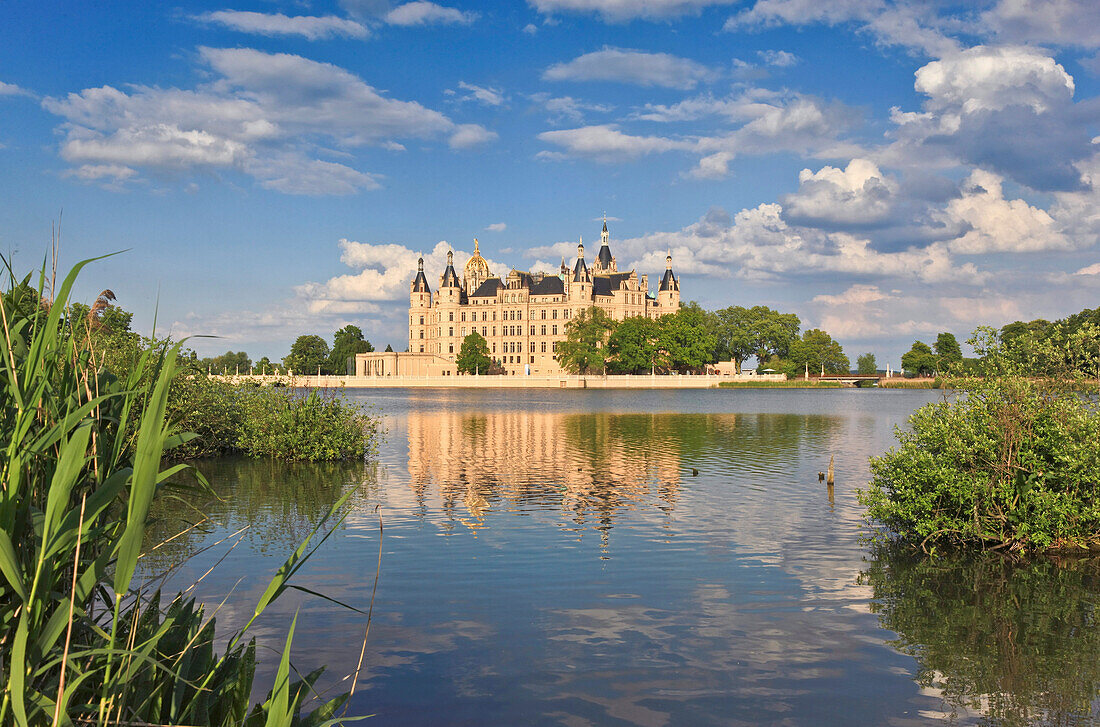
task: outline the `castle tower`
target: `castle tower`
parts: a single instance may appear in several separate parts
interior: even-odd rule
[[[570,285],[568,291],[571,302],[582,301],[586,301],[591,295],[591,276],[584,259],[584,254],[583,237],[578,244],[577,260],[574,266]]]
[[[446,267],[440,279],[440,287],[435,298],[436,319],[438,323],[437,330],[437,344],[435,353],[449,357],[453,360],[461,342],[460,329],[456,324],[459,319],[459,310],[464,291],[453,266],[453,252],[448,250]]]
[[[602,273],[617,272],[615,260],[611,253],[609,246],[609,232],[607,226],[606,216],[605,214],[601,236],[601,246],[594,264],[593,269],[593,273]]]
[[[680,306],[680,292],[679,283],[672,269],[672,259],[670,251],[666,257],[666,270],[661,280],[658,293],[658,302],[661,307],[667,309],[663,312],[676,312]]]
[[[408,351],[415,353],[428,351],[429,327],[431,315],[432,296],[424,270],[424,260],[422,256],[418,260],[418,272],[411,284],[410,292],[409,338]]]

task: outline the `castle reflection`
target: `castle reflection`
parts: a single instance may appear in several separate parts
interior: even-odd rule
[[[681,484],[681,453],[675,425],[666,414],[591,414],[525,411],[473,413],[457,411],[412,412],[407,417],[410,483],[422,516],[433,507],[433,495],[439,498],[438,506],[451,523],[462,523],[476,532],[485,526],[487,517],[496,509],[509,512],[559,509],[565,517],[567,529],[598,531],[605,545],[617,515],[625,510],[646,510],[667,515],[674,510]]]

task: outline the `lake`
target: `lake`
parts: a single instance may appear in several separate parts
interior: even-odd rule
[[[365,465],[292,465],[232,458],[200,463],[217,493],[161,503],[156,536],[165,537],[202,510],[210,521],[156,550],[145,567],[151,571],[182,563],[166,583],[173,592],[204,575],[194,593],[215,609],[222,630],[245,622],[272,573],[338,497],[352,489],[350,515],[294,580],[297,584],[362,610],[368,608],[382,549],[373,620],[351,713],[374,714],[371,725],[669,725],[1092,724],[1100,720],[1100,631],[1096,623],[1100,570],[1095,558],[1011,563],[1000,557],[919,559],[871,550],[861,542],[861,511],[855,494],[868,480],[868,459],[894,444],[893,430],[918,406],[943,396],[937,391],[871,390],[490,391],[393,389],[351,392],[383,416],[387,430],[376,461]],[[269,687],[292,614],[301,609],[292,658],[301,673],[327,663],[326,694],[344,691],[359,659],[365,616],[307,593],[291,590],[259,623],[261,698]],[[817,478],[835,460],[836,486],[832,496]]]

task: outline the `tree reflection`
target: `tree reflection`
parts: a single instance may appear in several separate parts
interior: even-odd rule
[[[363,487],[366,495],[377,481],[376,464],[359,462],[284,462],[275,460],[228,457],[196,462],[196,466],[210,483],[210,491],[198,485],[190,478],[177,482],[169,496],[155,499],[150,513],[153,521],[146,534],[146,569],[154,573],[179,562],[193,554],[199,541],[213,542],[209,535],[226,535],[247,527],[246,536],[254,541],[261,551],[280,552],[293,550],[350,487]],[[187,529],[208,516],[217,527],[204,523],[192,529]]]
[[[883,627],[899,635],[891,645],[918,660],[918,684],[939,691],[953,708],[982,713],[984,723],[999,725],[1063,725],[1092,724],[1098,716],[1097,694],[1100,683],[1100,631],[1097,627],[1097,598],[1100,593],[1100,558],[1048,559],[1019,563],[997,556],[939,558],[932,560],[882,549],[861,577],[875,591],[871,610],[878,615]]]

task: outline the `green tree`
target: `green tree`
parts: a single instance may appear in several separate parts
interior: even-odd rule
[[[392,352],[394,351],[391,344],[387,344],[386,349],[385,347],[385,352]]]
[[[262,374],[273,374],[276,368],[266,355],[254,363],[255,373]]]
[[[738,365],[751,355],[756,357],[758,365],[763,365],[772,355],[783,359],[787,357],[791,344],[798,339],[801,322],[797,315],[780,313],[765,306],[755,306],[749,309],[738,307],[725,309],[717,312],[721,324],[717,349],[722,354],[728,354]]]
[[[283,360],[283,366],[297,374],[311,375],[317,373],[319,368],[322,374],[329,373],[329,349],[324,339],[316,335],[303,335],[298,337],[292,346],[290,353]]]
[[[963,358],[960,346],[954,334],[947,332],[941,332],[938,336],[933,348],[937,358],[937,371],[944,371],[953,370],[961,365]]]
[[[707,331],[706,321],[701,308],[684,307],[675,313],[663,316],[658,320],[659,328],[658,346],[663,353],[667,366],[678,371],[698,370],[711,360],[715,345],[715,337]]]
[[[743,362],[758,353],[757,342],[753,332],[754,315],[751,310],[740,306],[732,306],[713,312],[713,333],[715,337],[715,351],[717,360],[730,360],[734,362],[736,371],[740,373]]]
[[[628,317],[616,326],[608,341],[608,366],[615,373],[648,373],[658,365],[664,363],[661,357],[659,342],[661,331],[658,321],[642,316]]]
[[[931,347],[917,339],[912,346],[911,350],[902,356],[901,361],[902,367],[908,376],[933,376],[937,367],[937,359]]]
[[[456,360],[457,368],[460,373],[473,374],[487,374],[491,365],[491,361],[488,343],[480,334],[475,331],[465,336]]]
[[[872,375],[877,373],[877,364],[875,354],[868,352],[857,357],[857,370],[860,375]]]
[[[811,329],[804,332],[800,339],[795,339],[789,346],[786,373],[793,377],[805,371],[808,367],[811,372],[819,372],[823,369],[828,374],[844,374],[850,371],[850,362],[839,343],[834,340],[827,332],[819,329]]]
[[[615,326],[614,321],[600,308],[594,306],[580,312],[569,321],[565,328],[566,339],[560,342],[555,358],[566,371],[577,374],[591,374],[603,371],[606,360],[608,338]]]
[[[329,357],[328,369],[333,373],[342,374],[348,372],[348,359],[359,353],[374,352],[373,346],[366,340],[362,331],[359,327],[350,324],[335,332],[333,347]]]
[[[226,353],[209,359],[205,359],[199,364],[202,368],[216,374],[233,374],[238,373],[247,374],[253,364],[245,351],[236,352],[228,351]]]

